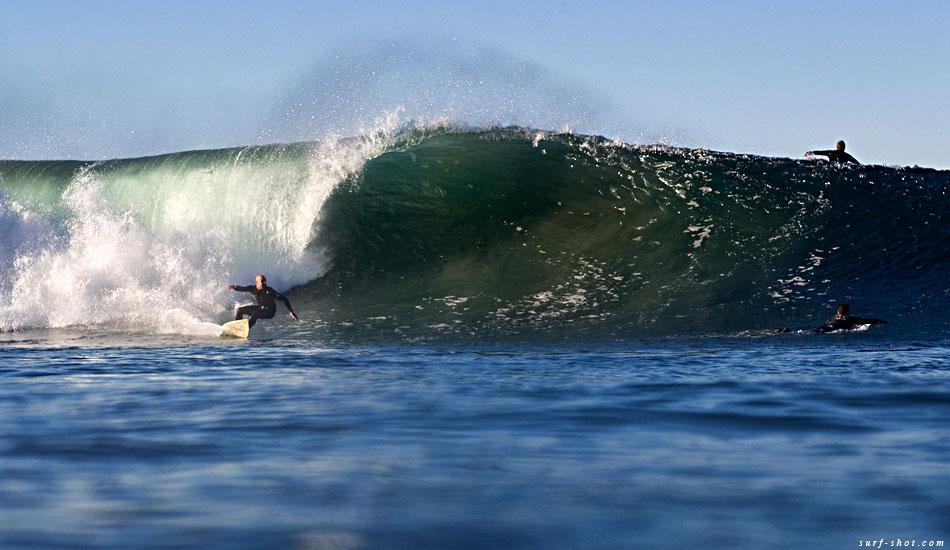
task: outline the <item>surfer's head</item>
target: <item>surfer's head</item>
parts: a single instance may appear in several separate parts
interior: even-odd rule
[[[266,283],[266,278],[263,274],[258,274],[255,279],[257,289],[262,289],[263,287]]]
[[[840,304],[838,307],[837,313],[840,315],[846,316],[850,315],[850,309],[849,304]]]
[[[836,149],[843,152],[845,149],[845,143],[843,140],[839,140],[836,145]]]

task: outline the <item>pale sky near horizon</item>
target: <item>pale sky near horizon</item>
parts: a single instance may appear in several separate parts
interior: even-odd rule
[[[716,2],[566,1],[240,2],[70,2],[0,0],[0,159],[73,158],[113,158],[295,139],[318,139],[332,116],[369,116],[410,103],[410,116],[452,113],[462,123],[501,122],[598,134],[632,143],[666,142],[672,145],[798,159],[808,149],[831,149],[839,138],[848,141],[848,151],[864,163],[950,168],[950,2]],[[452,79],[436,73],[453,70]]]

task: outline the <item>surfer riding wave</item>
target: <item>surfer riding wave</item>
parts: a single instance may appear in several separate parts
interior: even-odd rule
[[[300,320],[294,311],[288,299],[272,288],[266,285],[266,277],[260,274],[255,277],[255,286],[248,286],[228,285],[227,289],[243,292],[248,292],[254,295],[257,301],[257,305],[246,305],[237,309],[235,320],[242,320],[245,315],[249,316],[248,326],[252,328],[258,319],[270,319],[276,316],[276,301],[281,300],[287,308],[291,317],[298,321]]]

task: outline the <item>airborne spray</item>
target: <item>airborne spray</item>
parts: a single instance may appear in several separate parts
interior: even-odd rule
[[[589,87],[532,63],[518,59],[502,51],[448,38],[424,37],[404,37],[395,40],[360,41],[336,48],[320,59],[276,100],[273,109],[266,116],[257,140],[286,142],[311,140],[316,136],[349,136],[367,134],[381,113],[401,109],[403,118],[419,126],[448,123],[457,126],[483,127],[518,126],[557,131],[571,131],[612,136],[633,130],[632,124],[621,125],[628,117],[617,114]]]

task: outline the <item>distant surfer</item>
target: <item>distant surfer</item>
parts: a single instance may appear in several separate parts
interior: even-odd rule
[[[247,305],[237,309],[235,320],[243,319],[245,315],[249,316],[248,326],[252,328],[258,319],[270,319],[276,316],[276,301],[280,300],[285,304],[292,318],[299,321],[288,299],[266,284],[266,277],[260,274],[255,277],[256,286],[244,286],[228,285],[228,290],[232,290],[251,293],[256,297],[257,305]]]
[[[886,323],[883,319],[854,317],[850,315],[850,308],[848,304],[840,304],[835,315],[827,320],[824,325],[815,329],[815,332],[823,333],[840,330],[848,330],[860,325],[871,325],[875,324]]]
[[[845,142],[841,140],[837,142],[835,150],[830,150],[810,151],[806,152],[806,156],[811,155],[816,155],[827,156],[830,161],[845,163],[850,163],[861,164],[852,156],[845,152]]]

